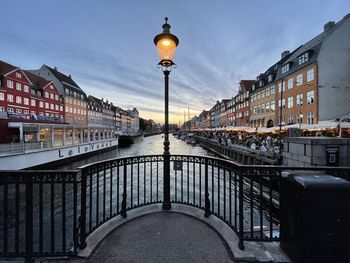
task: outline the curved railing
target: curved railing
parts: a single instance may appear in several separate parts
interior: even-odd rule
[[[164,202],[163,196],[169,194],[171,203],[178,203],[203,209],[203,216],[216,216],[232,228],[239,238],[239,247],[243,249],[245,240],[273,241],[279,239],[280,204],[279,187],[284,172],[288,170],[302,170],[323,171],[349,180],[350,168],[258,166],[239,165],[231,161],[210,157],[182,155],[149,155],[111,159],[87,165],[73,171],[0,171],[0,256],[24,256],[28,258],[40,256],[76,255],[78,247],[85,248],[86,238],[101,225],[117,215],[126,217],[129,210],[145,205]],[[169,158],[170,168],[170,189],[163,183],[165,158]]]
[[[170,155],[170,199],[172,203],[179,203],[196,207],[204,210],[203,216],[215,215],[229,225],[240,237],[240,247],[243,248],[243,240],[255,239],[262,240],[277,240],[279,235],[274,235],[274,230],[278,229],[279,221],[278,216],[279,202],[278,181],[280,177],[280,169],[267,168],[256,167],[252,170],[229,161],[215,158],[200,156]],[[82,181],[81,185],[82,189],[80,226],[81,230],[80,241],[81,247],[85,246],[86,237],[102,224],[118,214],[126,218],[128,210],[148,204],[161,203],[163,199],[163,173],[164,155],[159,155],[120,158],[96,163],[81,167]]]

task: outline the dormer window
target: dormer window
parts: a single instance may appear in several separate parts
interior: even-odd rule
[[[252,87],[252,91],[255,91],[255,83]]]
[[[282,74],[283,74],[289,71],[290,67],[290,64],[289,63],[285,65],[282,67]]]
[[[299,56],[298,61],[299,65],[300,65],[308,61],[309,57],[309,53],[307,52],[303,54],[304,55]]]
[[[273,77],[272,77],[271,73],[269,76],[268,74],[268,82],[272,82]]]
[[[263,81],[261,80],[260,79],[259,84],[260,87],[263,86]]]

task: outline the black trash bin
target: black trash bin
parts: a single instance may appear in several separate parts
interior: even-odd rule
[[[282,248],[294,262],[340,262],[349,262],[349,215],[350,183],[343,179],[327,175],[306,175],[301,173],[295,174],[290,173],[287,177],[282,180],[280,197],[281,217],[280,235]]]

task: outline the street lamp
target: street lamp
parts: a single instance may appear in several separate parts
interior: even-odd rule
[[[165,82],[165,113],[164,146],[164,151],[163,156],[164,160],[163,177],[163,202],[162,207],[165,211],[171,209],[170,196],[170,154],[169,150],[170,146],[169,137],[169,126],[168,119],[169,111],[168,107],[169,103],[169,98],[168,94],[169,86],[169,75],[171,70],[173,66],[176,66],[173,61],[175,53],[175,50],[179,43],[178,38],[174,35],[170,33],[171,26],[167,22],[169,18],[165,17],[165,23],[162,27],[164,32],[155,36],[154,40],[160,59],[158,65],[162,70],[164,74]]]
[[[299,129],[301,135],[301,126],[303,115],[301,112],[299,115]]]

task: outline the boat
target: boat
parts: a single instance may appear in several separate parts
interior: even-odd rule
[[[124,133],[120,135],[119,136],[119,146],[122,147],[126,147],[143,140],[144,135],[142,134],[144,133]]]
[[[2,170],[17,170],[26,169],[51,163],[64,162],[76,158],[81,158],[83,155],[94,154],[98,152],[110,150],[118,147],[118,138],[113,128],[96,127],[88,126],[79,126],[60,124],[33,123],[13,122],[8,122],[8,127],[18,132],[18,141],[0,144],[0,166]]]
[[[180,139],[184,141],[185,141],[187,135],[183,133],[182,135],[181,133]]]

